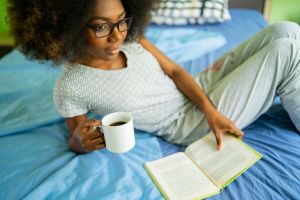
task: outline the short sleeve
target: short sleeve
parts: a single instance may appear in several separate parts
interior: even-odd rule
[[[88,113],[88,109],[87,106],[84,101],[81,100],[76,93],[72,93],[71,90],[66,89],[62,88],[60,84],[58,83],[57,83],[54,89],[53,93],[53,97],[56,108],[61,115],[66,118],[74,117]]]

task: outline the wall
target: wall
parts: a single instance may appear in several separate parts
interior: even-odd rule
[[[299,25],[300,23],[300,0],[271,0],[271,8],[270,23],[273,23],[277,21],[283,20],[287,20],[297,22]]]
[[[6,0],[0,0],[0,57],[4,54],[8,52],[14,44],[14,40],[13,38],[9,36],[9,27],[7,23],[5,17],[6,19]]]
[[[9,29],[7,23],[5,22],[6,10],[6,0],[0,0],[0,32],[7,32]]]

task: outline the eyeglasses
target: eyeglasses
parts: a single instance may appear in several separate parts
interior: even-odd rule
[[[101,38],[109,36],[113,31],[116,26],[119,32],[123,32],[129,30],[132,21],[132,17],[131,16],[123,19],[122,19],[115,23],[109,23],[111,22],[99,24],[87,24],[87,27],[93,30],[96,38]]]

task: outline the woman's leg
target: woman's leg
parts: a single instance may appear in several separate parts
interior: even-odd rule
[[[282,38],[274,41],[262,49],[217,83],[211,89],[208,95],[219,111],[234,121],[239,128],[243,128],[256,119],[268,110],[272,104],[276,94],[280,96],[282,101],[283,106],[286,110],[297,128],[300,132],[300,40],[295,40],[286,38]]]
[[[296,127],[300,132],[300,41],[295,39],[285,38],[281,38],[271,42],[244,61],[232,71],[213,85],[206,93],[219,111],[235,122],[238,128],[243,128],[252,122],[269,109],[272,104],[275,95],[277,94],[281,97],[283,106],[284,106]],[[203,114],[194,106],[187,110],[182,115],[169,130],[177,134],[166,136],[165,138],[170,141],[183,144],[188,144],[205,135],[210,130]]]
[[[199,74],[196,80],[202,86],[204,91],[208,91],[216,83],[255,54],[257,52],[273,41],[282,38],[289,38],[300,41],[300,28],[298,24],[291,22],[279,22],[268,27],[262,31],[258,33],[231,51],[227,53],[220,58],[203,72]]]

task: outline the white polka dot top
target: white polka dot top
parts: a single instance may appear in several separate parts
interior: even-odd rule
[[[66,118],[72,117],[92,112],[102,116],[114,112],[130,112],[133,116],[134,122],[134,126],[138,129],[150,132],[160,132],[159,130],[168,128],[179,116],[180,111],[189,103],[185,97],[178,89],[175,84],[162,70],[159,64],[155,58],[139,44],[135,43],[123,44],[121,51],[125,54],[127,61],[127,67],[117,70],[104,70],[93,68],[83,65],[65,65],[64,69],[54,89],[54,101],[59,112]]]

